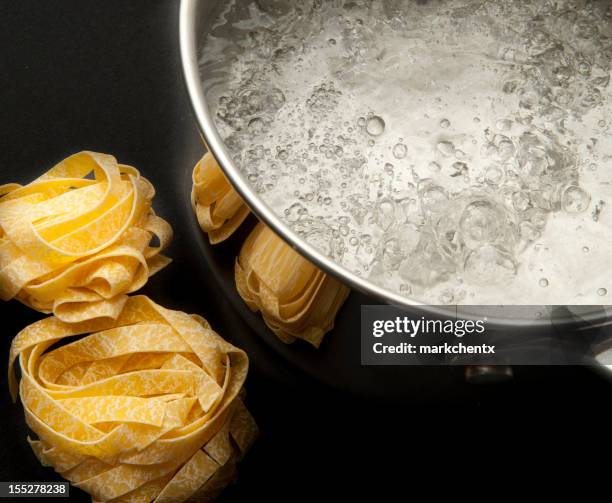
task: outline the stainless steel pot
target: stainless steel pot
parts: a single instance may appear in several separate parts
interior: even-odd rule
[[[415,300],[385,289],[351,272],[318,251],[289,228],[259,196],[248,182],[234,162],[217,129],[207,103],[199,72],[198,55],[213,22],[226,3],[221,0],[181,0],[180,11],[180,43],[182,62],[186,84],[192,104],[204,141],[219,163],[225,174],[251,210],[283,239],[306,258],[326,272],[333,275],[349,286],[377,299],[401,306],[418,306],[422,309],[437,314],[450,314],[447,307],[426,306]],[[493,317],[490,310],[481,313],[473,311],[471,314],[475,317],[487,316],[490,323],[498,323],[505,326],[541,327],[550,325],[552,320],[545,318],[504,316],[503,309],[497,311]],[[601,308],[594,309],[590,312],[582,307],[579,314],[582,319],[601,324],[610,318]],[[554,323],[558,326],[563,320],[556,319]],[[539,309],[534,305],[534,312]]]

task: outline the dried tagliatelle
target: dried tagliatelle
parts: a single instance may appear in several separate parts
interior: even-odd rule
[[[244,243],[235,265],[235,276],[238,292],[252,311],[260,310],[265,322],[283,342],[292,343],[297,338],[305,340],[318,348],[325,333],[333,328],[335,316],[348,295],[350,290],[335,279],[315,267],[284,242],[263,224],[259,223]]]
[[[230,237],[246,218],[250,211],[225,177],[221,169],[214,158],[210,153],[206,153],[196,165],[193,171],[193,184],[191,197],[193,209],[196,213],[199,224],[203,231],[207,233],[212,244],[220,243]]]
[[[14,298],[39,311],[52,312],[61,320],[75,322],[102,316],[116,318],[127,299],[126,294],[140,289],[150,276],[168,264],[170,260],[160,254],[172,237],[172,229],[165,221],[154,214],[151,204],[155,192],[153,186],[132,167],[118,164],[113,156],[92,152],[80,152],[65,159],[25,187],[15,184],[0,186],[0,298],[7,300]],[[154,235],[158,241],[157,246],[151,246]]]
[[[129,297],[117,320],[107,318],[67,324],[52,316],[28,326],[17,335],[12,343],[9,364],[9,384],[15,400],[17,389],[14,364],[18,356],[22,375],[19,390],[27,423],[39,439],[29,441],[41,463],[52,467],[75,486],[89,493],[95,502],[156,502],[209,501],[234,477],[236,464],[255,439],[258,429],[240,398],[249,365],[246,354],[217,335],[202,317],[165,309],[143,296]],[[83,337],[58,347],[53,345],[79,335]]]

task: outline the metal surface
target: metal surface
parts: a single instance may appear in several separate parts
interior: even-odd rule
[[[285,241],[311,262],[349,286],[384,302],[401,306],[419,307],[423,310],[436,315],[448,315],[455,312],[453,307],[425,305],[416,300],[385,289],[353,273],[318,251],[286,225],[279,217],[260,197],[251,186],[232,159],[231,155],[220,136],[208,106],[199,72],[198,57],[203,41],[220,10],[225,6],[225,2],[218,0],[181,0],[180,11],[180,46],[183,69],[186,85],[203,139],[234,187],[253,212]],[[499,315],[492,317],[490,311],[483,313],[473,312],[465,317],[477,319],[487,316],[489,325],[521,327],[551,327],[551,320],[545,317],[540,319],[532,318],[505,317],[502,308]],[[581,313],[582,320],[596,322],[606,319],[601,308]],[[572,323],[575,319],[570,315],[566,320],[556,319],[554,323],[558,326],[560,322]]]
[[[504,365],[493,366],[485,365],[476,366],[472,365],[465,368],[465,378],[467,382],[474,384],[493,384],[507,381],[513,378],[513,372],[512,367]]]

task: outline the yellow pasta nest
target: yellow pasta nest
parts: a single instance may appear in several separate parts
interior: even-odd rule
[[[67,158],[26,186],[11,184],[0,186],[0,298],[7,300],[14,298],[39,311],[52,312],[61,320],[74,322],[101,316],[116,318],[127,300],[126,294],[140,289],[150,276],[168,264],[170,260],[158,253],[166,247],[172,236],[172,230],[164,220],[156,216],[151,207],[155,189],[135,168],[118,164],[113,156],[91,152],[81,152]],[[158,246],[150,246],[154,235],[159,241]]]
[[[305,259],[284,242],[263,224],[259,223],[244,243],[235,265],[235,278],[238,292],[252,311],[261,311],[264,321],[284,343],[292,343],[297,338],[305,340],[318,348],[325,333],[333,328],[335,316],[351,290],[321,271]]]
[[[196,165],[193,171],[193,184],[191,196],[192,205],[202,230],[208,234],[211,244],[219,243],[230,237],[251,212],[224,176],[221,169],[214,158],[210,153],[206,153]]]
[[[165,309],[143,296],[129,297],[117,320],[107,318],[71,324],[50,316],[27,327],[16,336],[10,349],[9,378],[12,395],[16,398],[17,384],[13,367],[18,356],[22,375],[19,388],[27,423],[39,440],[28,440],[41,463],[52,467],[75,486],[89,493],[96,502],[156,502],[209,501],[235,476],[235,465],[257,436],[257,427],[240,398],[248,367],[247,354],[220,338],[201,317]],[[60,347],[50,348],[56,343],[71,337],[90,334]]]

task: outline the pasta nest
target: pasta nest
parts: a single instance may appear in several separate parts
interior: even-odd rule
[[[117,318],[127,299],[126,295],[141,288],[151,276],[171,261],[159,253],[170,243],[172,230],[169,224],[155,214],[151,206],[155,192],[153,186],[134,167],[118,164],[113,156],[92,152],[80,152],[65,159],[28,185],[11,184],[0,186],[0,298],[7,300],[14,298],[39,311],[54,314],[59,320],[77,322],[97,317]]]
[[[18,394],[14,366],[18,358],[21,371],[19,391],[27,423],[39,439],[29,441],[41,464],[52,467],[75,486],[89,493],[95,502],[156,502],[209,501],[235,476],[236,463],[248,449],[257,435],[257,427],[240,398],[249,365],[246,354],[217,335],[203,318],[163,308],[144,296],[129,297],[117,320],[104,318],[77,323],[66,323],[52,315],[23,329],[12,342],[9,364],[9,381],[13,398]],[[83,337],[68,343],[75,336]]]

